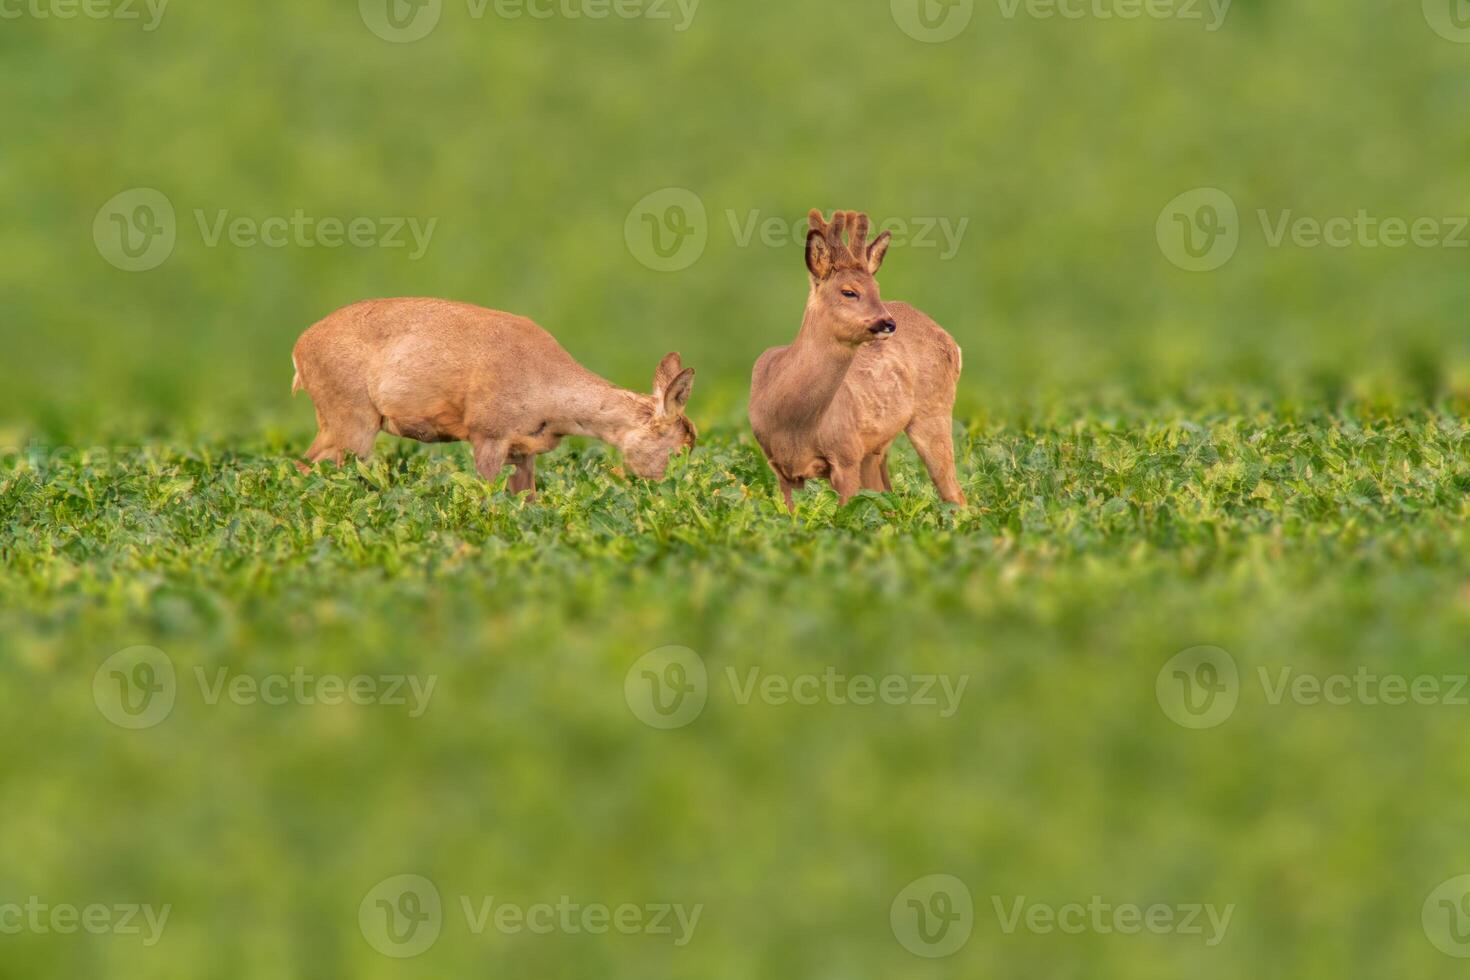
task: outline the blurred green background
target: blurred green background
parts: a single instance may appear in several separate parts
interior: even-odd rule
[[[56,17],[63,0],[0,7],[0,80],[9,94],[0,144],[0,451],[0,734],[0,902],[171,904],[163,941],[0,931],[0,977],[808,976],[1303,977],[1461,976],[1420,925],[1421,902],[1438,883],[1469,870],[1465,707],[1270,706],[1254,672],[1463,674],[1470,607],[1467,303],[1470,194],[1470,46],[1446,4],[1236,0],[1224,18],[1138,17],[1040,15],[1023,3],[746,2],[648,0],[601,19],[597,0],[520,5],[395,7],[427,36],[399,44],[375,0],[218,6],[173,0],[158,18]],[[594,371],[641,390],[668,349],[700,371],[691,410],[707,441],[660,486],[625,483],[604,449],[577,444],[543,462],[543,500],[527,507],[475,482],[462,450],[383,443],[371,465],[300,478],[283,461],[312,437],[310,406],[288,397],[290,345],[304,328],[341,304],[391,294],[446,296],[533,316]],[[742,416],[750,363],[796,331],[806,290],[797,226],[810,208],[862,208],[881,221],[962,230],[955,249],[900,241],[880,277],[885,296],[920,305],[966,350],[957,432],[971,513],[943,512],[906,447],[892,501],[808,499],[795,522],[780,514]],[[430,711],[205,704],[194,668],[242,673],[410,673],[439,679]],[[735,703],[723,671],[945,675],[970,677],[961,712]],[[704,905],[688,946],[649,936],[471,934],[458,898]],[[991,905],[1030,901],[1237,905],[1227,938],[1003,933]],[[1154,677],[1172,654],[1201,643],[1230,649],[1247,681],[1228,726],[1189,732],[1159,710]],[[164,724],[133,733],[109,725],[93,703],[92,676],[111,654],[143,643],[165,651],[180,674],[179,704]],[[698,650],[711,672],[710,706],[687,729],[655,731],[630,713],[622,682],[641,654],[672,643]],[[952,959],[920,959],[894,938],[889,905],[909,882],[935,872],[964,879],[975,900],[974,936]],[[312,219],[434,222],[427,249],[209,243],[221,213],[257,224],[301,212]],[[443,936],[417,959],[382,957],[358,928],[358,902],[398,873],[432,878],[446,903]],[[1221,190],[1238,211],[1236,251],[1211,272],[1180,269],[1168,205],[1197,187]],[[1441,246],[1272,244],[1265,222],[1357,216],[1435,221]],[[137,217],[137,188],[159,192],[173,211],[174,247],[152,269],[125,272],[106,232]],[[638,234],[693,199],[683,214],[703,252],[662,259]],[[784,224],[780,243],[744,237],[752,221]],[[115,450],[45,459],[54,444]],[[959,32],[925,42],[922,15]]]

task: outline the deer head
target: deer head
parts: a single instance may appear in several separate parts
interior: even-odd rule
[[[679,353],[670,353],[659,364],[655,373],[652,399],[640,396],[640,407],[636,422],[624,435],[619,445],[628,469],[641,478],[658,481],[664,477],[671,455],[682,447],[694,448],[697,436],[694,424],[683,414],[692,390],[695,369],[683,367]]]
[[[806,249],[806,261],[812,283],[807,314],[815,325],[837,341],[854,346],[874,342],[895,332],[897,325],[882,302],[875,277],[883,262],[891,241],[891,233],[883,232],[872,244],[867,241],[871,221],[865,213],[836,211],[831,222],[825,221],[820,211],[814,210],[809,214],[810,228]]]

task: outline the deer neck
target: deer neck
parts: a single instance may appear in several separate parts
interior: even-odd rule
[[[768,391],[766,416],[781,429],[807,430],[817,426],[843,384],[859,348],[836,340],[822,327],[822,315],[809,306],[797,337],[777,366]]]
[[[621,448],[630,432],[640,426],[649,409],[647,396],[619,387],[590,372],[558,394],[555,416],[547,420],[547,427],[559,435],[590,436]]]

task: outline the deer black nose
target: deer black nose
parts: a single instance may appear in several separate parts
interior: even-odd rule
[[[884,336],[892,334],[896,331],[897,325],[895,320],[888,318],[876,323],[869,328],[871,334],[880,336]]]

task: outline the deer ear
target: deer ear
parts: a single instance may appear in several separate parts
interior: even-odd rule
[[[825,235],[821,232],[813,230],[808,234],[806,249],[806,260],[807,266],[813,278],[819,282],[825,279],[830,275],[833,265],[832,249]]]
[[[869,274],[876,276],[884,261],[891,242],[891,232],[885,231],[876,239],[868,249],[867,262]]]
[[[663,394],[682,369],[681,355],[675,351],[666,355],[657,367],[654,378],[653,389],[655,397],[661,399]]]
[[[662,392],[657,404],[660,414],[665,417],[677,417],[681,414],[690,397],[695,370],[691,368],[681,371]]]

